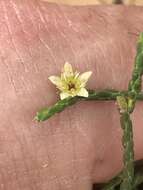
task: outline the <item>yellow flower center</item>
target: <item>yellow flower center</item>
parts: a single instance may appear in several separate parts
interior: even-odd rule
[[[73,83],[69,83],[68,86],[68,90],[75,89],[75,84]]]

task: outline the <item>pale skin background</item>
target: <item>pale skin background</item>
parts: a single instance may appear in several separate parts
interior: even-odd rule
[[[53,2],[65,4],[70,5],[92,5],[97,4],[95,5],[105,3],[111,4],[112,2],[112,0],[43,0],[41,1]]]
[[[48,80],[48,76],[59,73],[65,61],[69,61],[75,68],[82,72],[88,70],[92,70],[93,74],[88,84],[88,88],[102,89],[107,88],[126,89],[131,73],[136,50],[136,42],[138,34],[143,30],[143,7],[102,6],[80,7],[72,7],[46,3],[42,3],[38,1],[0,0],[0,7],[0,102],[0,189],[5,190],[91,190],[92,183],[106,181],[119,172],[122,168],[122,157],[121,134],[119,119],[119,115],[114,102],[81,102],[71,107],[47,121],[39,124],[32,120],[37,110],[44,106],[54,104],[59,97],[55,88]],[[142,148],[143,142],[142,134],[143,130],[143,104],[138,102],[134,113],[132,116],[134,127],[135,159],[139,159],[143,158],[143,152]]]

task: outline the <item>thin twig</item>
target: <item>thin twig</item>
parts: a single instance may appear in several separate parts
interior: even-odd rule
[[[122,139],[124,150],[124,169],[122,177],[123,180],[120,187],[121,190],[131,190],[133,189],[134,179],[134,159],[133,142],[133,135],[132,126],[132,122],[130,118],[130,114],[127,112],[125,112],[121,114],[120,123],[121,121],[121,126],[123,130],[123,135]]]
[[[141,33],[139,37],[138,43],[137,46],[137,53],[135,61],[135,65],[133,70],[132,77],[129,83],[128,88],[128,96],[126,96],[122,97],[122,101],[124,97],[124,105],[127,104],[127,109],[123,108],[120,113],[121,116],[120,117],[121,126],[123,130],[123,136],[122,141],[124,149],[124,163],[123,180],[120,186],[120,190],[133,190],[134,188],[134,152],[133,135],[132,122],[130,118],[130,114],[133,112],[137,98],[138,93],[140,93],[141,89],[141,79],[143,72],[143,33]],[[122,107],[121,103],[119,102],[118,102],[120,105]]]
[[[66,108],[82,100],[86,101],[91,100],[95,100],[99,101],[103,100],[107,101],[116,100],[117,96],[124,95],[125,95],[129,92],[123,91],[111,90],[107,90],[99,91],[89,90],[89,96],[87,97],[78,97],[78,96],[71,98],[71,97],[61,100],[60,100],[54,105],[50,107],[47,107],[42,109],[38,112],[37,113],[35,117],[35,120],[40,121],[44,121],[48,119],[57,113],[61,112],[62,111]],[[137,100],[143,100],[143,93],[141,93],[137,95]]]

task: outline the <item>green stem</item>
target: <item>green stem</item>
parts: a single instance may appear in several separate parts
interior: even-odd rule
[[[135,65],[133,71],[131,80],[129,81],[128,90],[128,96],[126,96],[124,97],[127,104],[127,110],[124,110],[124,112],[120,113],[121,117],[120,118],[121,126],[123,130],[123,139],[122,141],[124,149],[124,163],[123,180],[120,187],[120,190],[132,190],[134,189],[133,184],[134,186],[134,152],[133,135],[132,122],[130,118],[130,114],[133,112],[137,98],[138,93],[140,93],[141,89],[141,79],[143,72],[143,33],[141,33],[139,37],[138,43],[137,46],[137,53],[135,61]]]
[[[114,190],[116,187],[117,186],[121,183],[122,179],[122,173],[119,174],[108,182],[107,185],[106,183],[102,189],[103,190]]]
[[[35,119],[38,121],[44,121],[48,119],[53,116],[53,115],[62,111],[69,106],[70,106],[78,102],[78,101],[85,100],[83,101],[92,100],[99,100],[97,101],[105,100],[107,101],[116,100],[117,96],[123,95],[127,95],[128,92],[124,91],[120,92],[116,90],[109,90],[97,91],[89,90],[89,96],[87,97],[77,97],[70,98],[70,97],[63,100],[59,100],[57,103],[52,106],[47,108],[47,107],[42,109],[36,114]],[[141,93],[137,95],[137,100],[143,100],[143,94]]]
[[[137,54],[135,60],[135,65],[133,71],[131,80],[129,81],[128,90],[129,94],[128,92],[130,98],[128,108],[130,113],[132,113],[135,106],[135,102],[136,102],[137,95],[141,90],[141,86],[143,71],[143,33],[141,33],[138,40],[137,49]]]
[[[103,186],[102,190],[113,190],[117,187],[118,187],[122,180],[122,178],[123,172],[122,172],[108,182],[107,184],[101,185]],[[137,188],[139,185],[143,183],[143,172],[141,171],[137,171],[135,175],[135,180],[134,181],[133,188]]]
[[[137,186],[143,183],[143,160],[139,160],[134,162],[135,170],[135,177],[134,184],[134,188],[137,188]],[[103,187],[100,189],[105,190],[112,190],[117,189],[117,186],[118,188],[122,180],[123,176],[124,172],[123,174],[124,171],[122,171],[107,183],[106,184],[102,184],[99,186]]]
[[[123,176],[123,180],[120,187],[121,190],[131,190],[133,189],[134,179],[134,159],[133,142],[133,137],[132,122],[130,118],[130,114],[127,112],[123,112],[125,113],[122,113],[120,118],[121,126],[123,130],[123,134],[122,141],[124,149],[124,168],[122,178]]]

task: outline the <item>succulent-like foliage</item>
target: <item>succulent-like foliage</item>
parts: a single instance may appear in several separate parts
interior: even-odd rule
[[[56,104],[50,107],[42,109],[36,114],[35,119],[38,121],[44,121],[48,119],[53,116],[53,115],[62,111],[69,106],[73,105],[79,101],[96,101],[100,100],[105,101],[111,100],[116,101],[120,115],[120,121],[123,132],[122,142],[124,150],[123,158],[124,166],[123,171],[119,175],[115,177],[108,183],[104,185],[103,190],[113,190],[117,189],[124,190],[136,190],[138,186],[143,182],[143,163],[141,168],[139,166],[137,170],[134,161],[134,154],[133,133],[132,126],[131,115],[134,110],[137,99],[138,100],[143,101],[143,93],[141,93],[141,78],[143,74],[143,33],[141,33],[138,40],[137,47],[137,54],[135,59],[135,63],[131,79],[128,86],[128,90],[126,91],[111,90],[107,89],[101,91],[89,90],[85,89],[85,85],[87,81],[91,74],[91,72],[86,72],[85,76],[78,79],[79,75],[75,75],[78,73],[73,73],[71,65],[65,65],[71,68],[67,72],[66,68],[66,76],[65,76],[63,81],[58,77],[58,82],[56,77],[49,79],[58,86],[66,95],[64,99],[62,95],[62,98]],[[70,82],[75,83],[74,88],[77,84],[78,88],[73,89],[74,93],[70,91],[72,89],[66,89],[67,85],[71,84]],[[86,80],[83,87],[85,90],[81,95],[81,97],[79,92],[82,87],[83,81],[86,77]],[[69,81],[69,76],[70,74],[71,80]]]

